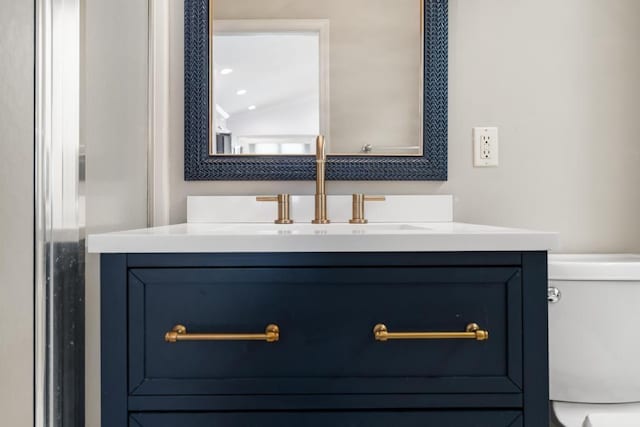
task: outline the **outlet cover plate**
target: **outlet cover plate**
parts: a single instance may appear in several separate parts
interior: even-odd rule
[[[474,167],[497,167],[499,164],[499,148],[498,127],[477,127],[473,129],[474,159]]]

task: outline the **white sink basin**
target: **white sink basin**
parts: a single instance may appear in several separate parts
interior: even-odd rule
[[[406,224],[390,224],[384,223],[356,225],[340,223],[323,225],[307,224],[296,223],[288,225],[266,224],[241,224],[217,225],[213,231],[217,233],[263,235],[351,235],[374,234],[382,235],[397,234],[402,234],[428,231],[429,228],[421,226]]]

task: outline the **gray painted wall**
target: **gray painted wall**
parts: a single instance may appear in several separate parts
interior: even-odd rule
[[[81,142],[86,148],[86,214],[87,234],[145,227],[147,223],[147,139],[148,71],[147,57],[148,47],[148,0],[84,0],[82,7],[81,76]],[[100,426],[100,340],[99,256],[91,254],[86,259],[86,427]]]
[[[0,339],[0,365],[2,369],[2,379],[0,383],[0,424],[18,427],[31,427],[33,423],[33,212],[34,190],[33,186],[34,142],[34,1],[0,0],[0,106],[0,190],[0,324],[4,325]]]
[[[335,194],[349,194],[353,192],[400,194],[455,194],[455,220],[561,231],[561,251],[640,251],[640,121],[638,115],[640,106],[640,2],[633,0],[600,1],[596,0],[450,0],[450,180],[446,183],[407,182],[354,183],[348,182],[328,183],[328,192]],[[266,194],[282,192],[312,194],[314,183],[286,182],[183,182],[183,1],[172,1],[171,96],[172,103],[170,161],[171,223],[180,223],[186,220],[186,196],[191,195]],[[500,126],[501,166],[497,169],[473,169],[472,164],[471,127],[490,125]]]

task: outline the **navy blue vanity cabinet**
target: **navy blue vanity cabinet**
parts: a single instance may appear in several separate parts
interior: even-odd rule
[[[522,414],[516,411],[474,411],[421,411],[385,412],[376,411],[366,412],[318,412],[314,411],[291,413],[266,412],[246,413],[192,413],[182,414],[178,413],[166,414],[153,413],[145,414],[132,414],[130,419],[133,426],[140,427],[172,427],[179,426],[202,427],[274,427],[293,426],[316,427],[423,427],[427,426],[450,427],[485,427],[489,426],[504,427],[522,427]]]
[[[225,427],[256,426],[448,426],[452,427],[545,426],[548,418],[546,267],[546,252],[483,253],[257,254],[111,254],[102,256],[102,427],[138,426]]]

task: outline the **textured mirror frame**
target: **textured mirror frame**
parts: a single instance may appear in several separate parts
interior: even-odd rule
[[[310,180],[315,180],[315,156],[209,156],[209,0],[185,0],[185,98],[185,181]],[[416,157],[388,156],[329,156],[327,168],[327,179],[349,181],[417,181],[424,180],[447,181],[448,151],[448,0],[424,0],[425,27],[424,36],[424,95],[423,156]]]

